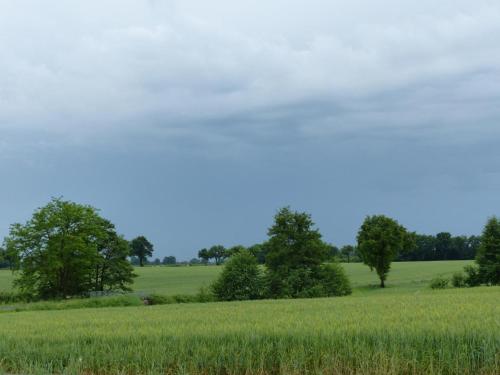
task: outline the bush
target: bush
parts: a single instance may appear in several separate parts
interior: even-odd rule
[[[198,292],[196,296],[198,302],[202,303],[211,302],[215,301],[215,298],[212,292],[209,288],[203,287],[201,287]]]
[[[466,282],[466,278],[463,272],[456,272],[452,275],[451,282],[453,287],[460,288],[464,287],[467,285]]]
[[[449,279],[442,277],[437,277],[433,279],[432,278],[430,285],[431,288],[434,289],[443,289],[447,288],[449,283]]]
[[[238,300],[248,300],[261,298],[263,293],[263,282],[261,273],[258,267],[256,258],[248,251],[244,250],[239,252],[231,257],[226,263],[221,274],[217,280],[213,283],[211,288],[214,295],[217,300],[225,301]]]
[[[268,273],[267,278],[267,296],[273,298],[312,298],[349,295],[352,291],[350,283],[341,265],[337,263],[332,263],[313,268],[298,268],[290,270],[282,269],[278,269],[278,272]]]
[[[352,292],[351,284],[343,268],[340,264],[336,263],[332,263],[325,265],[321,266],[319,276],[319,280],[324,290],[326,296],[341,296],[350,295]]]
[[[464,271],[466,275],[465,278],[465,282],[467,286],[473,287],[481,285],[481,279],[478,267],[473,265],[468,265],[464,267]]]

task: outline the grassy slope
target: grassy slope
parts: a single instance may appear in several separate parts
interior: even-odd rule
[[[196,267],[152,267],[136,268],[135,272],[139,275],[134,284],[134,289],[139,292],[153,292],[170,295],[177,294],[195,294],[201,286],[208,286],[220,271],[222,267],[210,266],[198,266]],[[450,276],[453,272],[461,270],[465,264],[472,263],[468,261],[439,261],[437,262],[398,262],[393,264],[387,283],[387,290],[402,291],[403,289],[412,290],[426,287],[429,280],[438,275]],[[374,288],[378,283],[377,277],[365,264],[343,264],[355,288],[356,294],[372,291],[378,292],[378,288]],[[6,270],[0,270],[0,291],[11,289],[12,273]]]
[[[412,292],[363,295],[352,297],[298,300],[258,301],[119,308],[85,309],[68,312],[54,311],[0,314],[0,373],[73,373],[100,374],[231,373],[264,374],[268,373],[405,374],[498,374],[500,369],[500,287],[478,288]]]

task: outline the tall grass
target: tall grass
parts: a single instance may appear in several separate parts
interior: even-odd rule
[[[134,374],[421,374],[500,374],[500,287],[484,287],[471,289],[424,290],[414,293],[303,300],[285,300],[133,307],[11,313],[0,314],[0,373]]]

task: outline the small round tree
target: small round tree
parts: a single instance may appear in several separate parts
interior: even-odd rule
[[[372,270],[375,269],[380,279],[380,286],[384,289],[388,271],[389,273],[391,263],[399,252],[404,250],[405,246],[410,246],[411,241],[411,237],[404,227],[394,220],[383,215],[374,215],[366,218],[359,231],[357,236],[358,246],[358,250],[363,260]]]
[[[225,264],[221,274],[217,280],[212,285],[212,291],[217,299],[223,301],[256,299],[261,298],[263,282],[261,273],[258,266],[256,258],[252,254],[246,250],[242,250],[231,257]]]

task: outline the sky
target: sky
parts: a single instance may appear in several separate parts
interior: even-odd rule
[[[359,226],[367,215],[380,214],[391,216],[412,231],[431,234],[446,230],[456,235],[479,234],[488,217],[500,213],[500,7],[499,1],[443,0],[439,1],[279,0],[210,0],[101,0],[73,1],[0,0],[0,237],[7,235],[11,223],[28,221],[33,211],[55,196],[94,206],[128,239],[144,234],[155,246],[155,255],[192,259],[199,249],[213,245],[250,245],[264,240],[278,208],[285,206],[310,213],[325,240],[338,246],[354,243]]]

